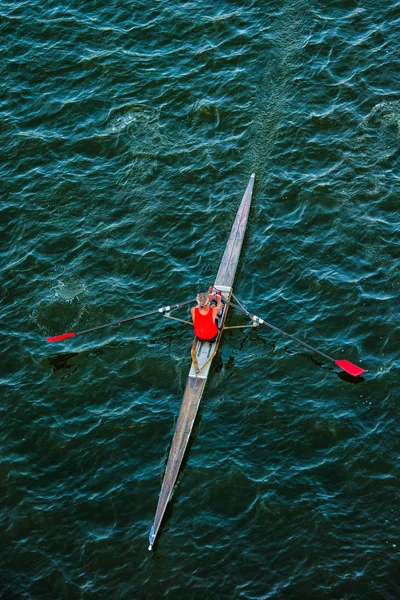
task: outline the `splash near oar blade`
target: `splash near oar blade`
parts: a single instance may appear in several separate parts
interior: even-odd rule
[[[47,337],[46,340],[51,343],[61,341],[68,338],[75,337],[76,335],[75,333],[71,332],[70,333],[66,333],[61,335],[51,337]]]
[[[341,368],[343,370],[349,374],[355,377],[359,376],[360,375],[365,372],[365,370],[347,360],[335,360],[335,364]]]

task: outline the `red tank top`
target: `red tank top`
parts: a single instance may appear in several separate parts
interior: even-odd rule
[[[194,313],[194,332],[197,337],[204,340],[208,340],[214,338],[218,332],[218,328],[215,322],[213,314],[213,309],[209,307],[208,313],[205,315],[201,314],[198,307],[196,307]]]

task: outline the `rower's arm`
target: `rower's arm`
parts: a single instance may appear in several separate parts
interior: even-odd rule
[[[223,305],[221,299],[221,297],[218,293],[215,297],[216,301],[217,299],[217,304],[214,308],[213,306],[214,314],[216,317],[222,309]]]

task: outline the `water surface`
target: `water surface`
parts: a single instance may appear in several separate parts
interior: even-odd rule
[[[86,2],[84,7],[74,0],[65,4],[16,1],[0,5],[3,93],[0,100],[2,202],[1,206],[2,482],[0,597],[6,600],[158,598],[329,599],[394,599],[399,597],[398,425],[400,245],[399,238],[399,8],[396,2],[287,0],[283,2]],[[252,171],[257,175],[252,212],[234,289],[248,309],[336,358],[347,358],[368,370],[357,383],[326,362],[265,329],[227,331],[210,377],[185,463],[153,554],[147,552],[147,541],[190,362],[191,327],[156,317],[49,346],[43,337],[88,328],[192,297],[213,282],[240,199]],[[241,316],[231,314],[230,324],[242,324]]]

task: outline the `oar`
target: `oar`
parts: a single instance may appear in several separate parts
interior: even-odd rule
[[[68,338],[74,337],[102,329],[108,327],[128,322],[137,319],[146,317],[158,313],[165,314],[173,310],[177,309],[186,305],[196,302],[192,299],[169,306],[164,306],[152,311],[144,313],[139,314],[132,317],[112,322],[88,329],[77,332],[71,332],[56,336],[45,338],[49,342],[58,342]]]
[[[311,351],[315,352],[327,360],[335,364],[344,371],[353,376],[356,377],[362,374],[365,370],[347,360],[336,360],[326,354],[304,342],[303,342],[290,334],[267,322],[263,319],[252,314],[245,309],[231,302],[228,302],[229,305],[246,315],[255,323],[267,326],[268,327],[294,341]]]

